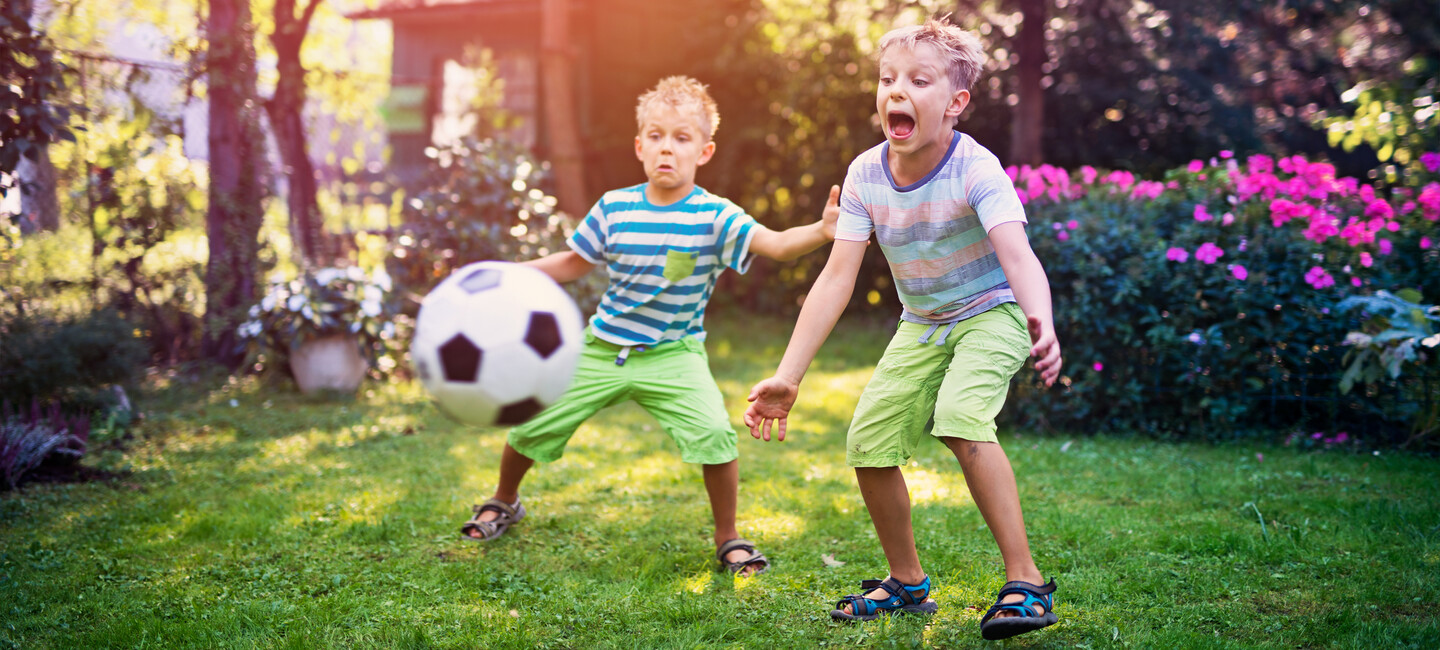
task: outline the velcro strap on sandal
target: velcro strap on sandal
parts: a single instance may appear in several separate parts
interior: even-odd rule
[[[483,512],[489,510],[497,512],[503,516],[513,518],[517,516],[517,512],[515,507],[519,502],[514,505],[506,503],[498,499],[492,498],[479,505],[473,506],[473,510],[476,518]]]
[[[754,555],[756,550],[755,544],[743,538],[736,538],[723,543],[716,552],[717,559],[723,562],[726,555],[733,551],[738,549],[747,551]]]

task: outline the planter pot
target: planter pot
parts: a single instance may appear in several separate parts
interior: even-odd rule
[[[290,348],[290,366],[296,382],[303,394],[309,394],[319,391],[330,391],[354,393],[363,381],[367,370],[366,361],[360,353],[356,336],[348,334],[338,334],[308,340],[303,344]]]

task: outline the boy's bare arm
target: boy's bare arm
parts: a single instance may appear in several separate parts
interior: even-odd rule
[[[753,437],[769,440],[772,423],[778,426],[778,440],[784,441],[787,426],[788,414],[798,395],[798,386],[814,357],[848,304],[868,242],[843,241],[836,241],[826,265],[807,295],[790,341],[775,376],[761,382],[752,388],[747,400],[753,402],[743,417]]]
[[[750,250],[756,254],[780,261],[790,261],[812,251],[833,240],[839,213],[838,200],[840,190],[839,186],[832,186],[827,202],[822,212],[821,220],[805,226],[799,226],[778,232],[759,225],[750,245]]]
[[[988,233],[1001,266],[1016,298],[1027,317],[1027,325],[1032,341],[1031,356],[1036,358],[1035,366],[1046,386],[1052,386],[1059,374],[1062,362],[1060,347],[1054,328],[1051,295],[1046,273],[1030,247],[1023,222],[1008,222],[995,227]]]
[[[547,274],[558,283],[565,283],[578,279],[593,270],[596,266],[572,250],[567,250],[536,259],[527,261],[522,264],[536,268]]]

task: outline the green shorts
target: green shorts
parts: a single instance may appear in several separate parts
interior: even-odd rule
[[[1022,310],[1015,303],[1004,304],[950,326],[931,326],[902,321],[859,400],[847,437],[847,463],[853,467],[892,467],[907,464],[928,428],[933,436],[997,442],[995,420],[1006,399],[1011,378],[1025,364],[1031,345]]]
[[[677,444],[683,463],[722,464],[738,459],[737,438],[720,391],[710,371],[704,343],[692,337],[646,349],[631,348],[623,366],[615,363],[623,347],[597,339],[589,329],[573,383],[561,398],[530,421],[509,431],[508,442],[520,454],[542,463],[557,460],[581,423],[603,408],[632,399],[646,410]]]

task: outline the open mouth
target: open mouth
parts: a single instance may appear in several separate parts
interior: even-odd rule
[[[887,116],[887,121],[891,134],[897,138],[905,138],[912,134],[915,128],[915,119],[909,115],[902,112],[890,112]]]

